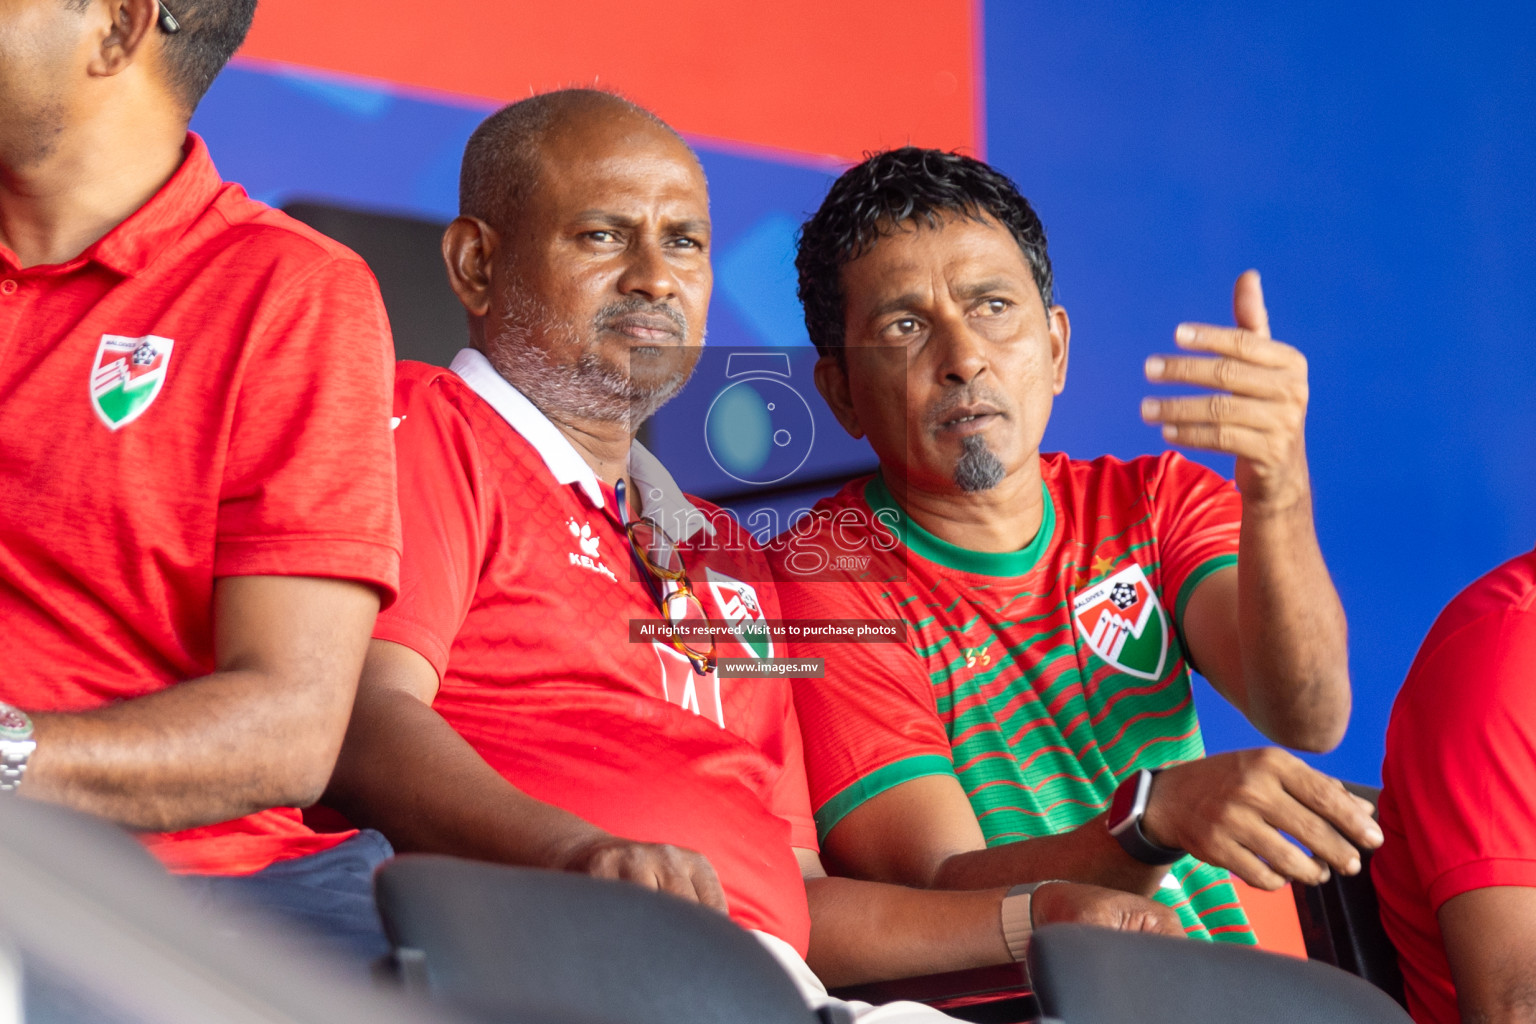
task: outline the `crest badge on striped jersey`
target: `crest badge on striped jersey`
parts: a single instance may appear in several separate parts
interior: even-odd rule
[[[1081,592],[1073,599],[1073,617],[1077,629],[1090,648],[1103,660],[1124,673],[1151,680],[1160,678],[1168,656],[1169,626],[1165,612],[1140,566],[1133,564]]]
[[[172,339],[153,336],[135,338],[103,334],[91,372],[90,393],[93,410],[109,429],[116,431],[141,416],[157,398],[164,384],[173,346]]]

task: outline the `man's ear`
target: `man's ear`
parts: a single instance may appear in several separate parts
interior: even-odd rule
[[[450,285],[464,307],[471,315],[485,317],[491,309],[493,266],[500,241],[494,229],[476,217],[460,216],[448,225],[442,240],[442,253]]]
[[[142,57],[145,44],[155,30],[159,12],[156,0],[100,0],[92,5],[91,16],[100,20],[91,29],[97,35],[96,51],[87,65],[88,74],[99,77],[109,77],[119,74]]]
[[[844,356],[822,356],[814,366],[814,379],[816,386],[840,424],[855,439],[865,436],[852,402]]]
[[[1061,395],[1065,387],[1068,364],[1070,337],[1070,324],[1066,309],[1059,305],[1053,305],[1048,313],[1053,371],[1053,395]]]

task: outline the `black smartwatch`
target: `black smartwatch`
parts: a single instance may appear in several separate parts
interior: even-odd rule
[[[1108,830],[1127,854],[1139,862],[1151,865],[1169,865],[1184,855],[1184,851],[1162,846],[1150,840],[1143,831],[1141,824],[1148,804],[1152,782],[1157,770],[1140,769],[1125,778],[1117,787],[1114,793],[1107,821]]]

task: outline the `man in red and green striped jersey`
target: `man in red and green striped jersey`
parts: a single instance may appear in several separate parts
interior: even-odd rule
[[[968,157],[908,147],[872,157],[842,176],[804,229],[797,262],[808,330],[820,353],[816,384],[844,428],[874,448],[881,471],[850,483],[776,542],[775,565],[786,619],[904,619],[904,643],[791,642],[792,655],[825,658],[825,677],[795,684],[817,825],[829,862],[852,875],[927,887],[972,888],[1055,879],[1089,881],[1154,896],[1178,910],[1191,936],[1247,943],[1255,941],[1227,872],[1266,889],[1360,870],[1358,849],[1381,842],[1368,805],[1279,747],[1205,756],[1189,684],[1192,665],[1275,743],[1320,752],[1342,739],[1350,704],[1344,616],[1316,541],[1303,436],[1308,378],[1302,355],[1270,336],[1257,273],[1244,273],[1235,289],[1236,328],[1181,324],[1174,337],[1185,354],[1150,357],[1148,379],[1217,389],[1206,396],[1145,401],[1141,413],[1172,442],[1236,455],[1237,486],[1178,455],[1084,461],[1038,451],[1054,397],[1064,389],[1070,327],[1065,309],[1051,303],[1051,270],[1040,220],[1007,177]]]

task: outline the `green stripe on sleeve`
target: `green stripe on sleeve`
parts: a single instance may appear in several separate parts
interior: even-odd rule
[[[1237,565],[1238,558],[1236,554],[1224,554],[1207,560],[1196,567],[1187,577],[1177,597],[1175,607],[1175,627],[1181,636],[1183,635],[1183,620],[1186,607],[1199,584],[1215,572]]]
[[[823,804],[815,813],[818,838],[823,842],[832,829],[847,815],[865,802],[894,787],[917,778],[936,775],[955,775],[951,757],[932,754],[909,757],[885,766],[852,783]]]

